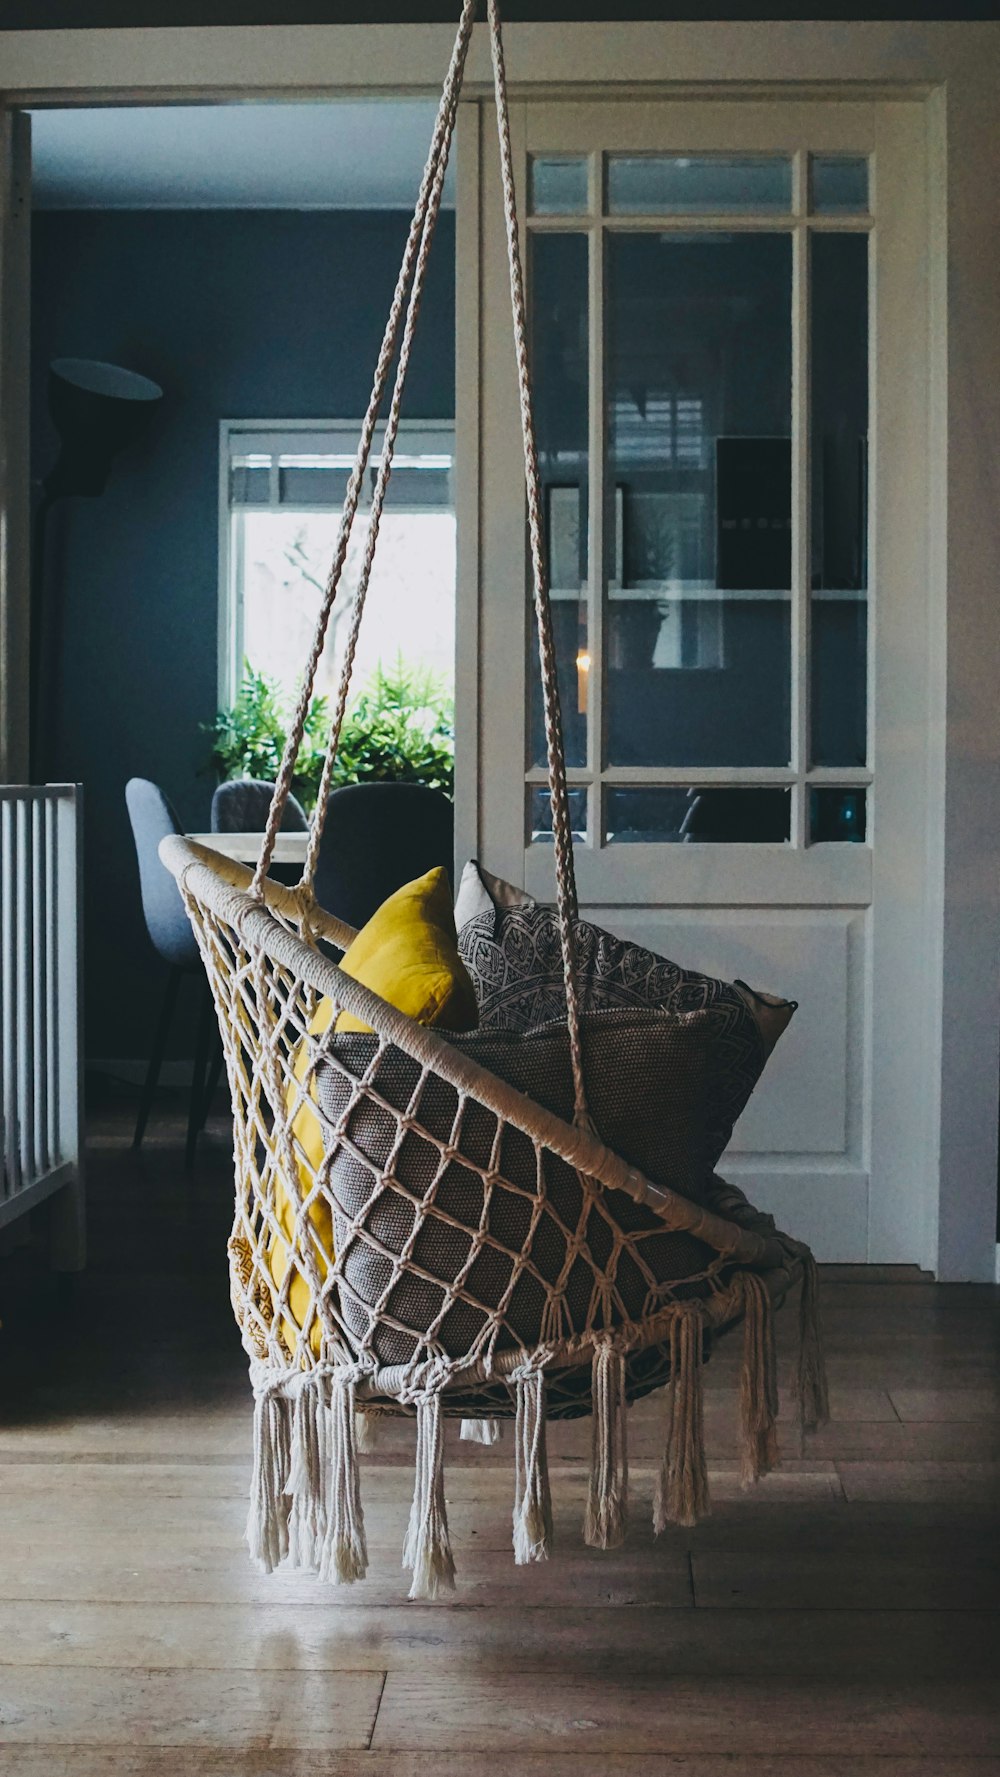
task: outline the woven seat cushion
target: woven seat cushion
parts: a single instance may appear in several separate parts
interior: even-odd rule
[[[329,1188],[334,1201],[334,1237],[341,1268],[340,1312],[353,1338],[385,1365],[441,1352],[458,1359],[471,1351],[494,1310],[499,1312],[497,1349],[532,1348],[550,1336],[546,1311],[554,1287],[566,1272],[560,1332],[640,1318],[659,1306],[673,1285],[701,1277],[715,1255],[702,1241],[667,1228],[660,1217],[622,1192],[602,1190],[590,1205],[576,1171],[470,1098],[461,1111],[456,1088],[420,1067],[401,1051],[372,1037],[337,1035],[330,1062],[317,1069],[317,1095],[331,1155]],[[703,1172],[705,1086],[712,1022],[701,1008],[689,1014],[612,1010],[585,1016],[583,1037],[590,1104],[608,1145],[656,1182],[693,1193]],[[525,1033],[498,1031],[450,1039],[468,1057],[568,1121],[572,1117],[573,1095],[567,1032],[562,1022]],[[412,1250],[401,1272],[394,1262],[412,1240]],[[399,1112],[408,1114],[401,1140]]]
[[[635,943],[621,939],[585,920],[575,921],[576,971],[582,1011],[613,1008],[656,1008],[674,1013],[705,1012],[708,1048],[705,1095],[705,1156],[710,1170],[717,1163],[777,1041],[795,1012],[795,1003],[752,990],[744,982],[727,982],[687,969]],[[558,919],[555,909],[536,905],[519,890],[488,875],[471,862],[463,874],[456,907],[460,953],[477,991],[480,1030],[524,1030],[567,1015]],[[595,1118],[607,1145],[615,1145]]]

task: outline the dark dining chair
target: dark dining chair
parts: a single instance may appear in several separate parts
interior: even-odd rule
[[[443,792],[418,784],[373,782],[340,787],[331,793],[319,853],[315,885],[316,898],[323,908],[356,928],[361,928],[389,895],[407,882],[442,864],[454,878],[454,807]]]
[[[204,1124],[208,1106],[206,1083],[215,1020],[211,996],[197,944],[175,880],[161,862],[158,852],[161,839],[181,831],[174,809],[158,786],[146,779],[132,777],[126,785],[125,799],[136,848],[143,912],[149,939],[167,967],[164,990],[140,1101],[132,1146],[138,1149],[142,1144],[159,1078],[164,1052],[176,1009],[181,980],[186,975],[196,979],[201,991],[185,1150],[185,1166],[189,1172],[193,1166],[198,1136]]]
[[[219,833],[264,833],[275,785],[267,780],[241,778],[224,781],[214,792],[211,809],[211,831]],[[306,813],[297,799],[290,794],[281,819],[281,831],[306,831],[309,825]]]

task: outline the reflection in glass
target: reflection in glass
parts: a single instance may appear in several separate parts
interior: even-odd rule
[[[605,570],[608,588],[606,683],[607,758],[611,765],[785,765],[790,757],[791,243],[788,234],[609,235],[607,247]]]
[[[533,786],[528,789],[528,806],[527,811],[529,843],[552,843],[551,797],[548,788]],[[585,788],[571,788],[568,793],[569,815],[574,842],[583,842],[586,838],[587,812],[587,792]]]
[[[587,689],[589,674],[587,616],[584,596],[588,571],[587,485],[588,467],[588,243],[586,235],[535,233],[531,243],[531,310],[535,415],[559,685],[568,765],[587,764]],[[530,763],[546,763],[540,674],[531,613]]]
[[[693,787],[672,786],[660,788],[616,788],[605,791],[605,834],[607,843],[787,843],[790,833],[790,792],[785,788]]]
[[[791,166],[788,158],[773,156],[723,156],[687,157],[652,155],[637,156],[609,155],[607,164],[608,210],[610,214],[697,214],[789,211],[791,207]]]
[[[561,157],[533,156],[530,165],[530,206],[533,214],[581,214],[588,210],[588,170],[586,157]]]
[[[810,821],[810,839],[812,843],[843,842],[864,842],[866,838],[866,791],[862,788],[840,788],[823,786],[810,789],[809,797]]]
[[[867,757],[867,539],[868,513],[867,466],[868,402],[868,235],[816,232],[811,239],[812,478],[811,503],[812,555],[811,762],[815,765],[864,765]]]
[[[868,160],[863,157],[834,157],[812,156],[810,162],[810,194],[812,211],[820,213],[846,213],[865,214],[868,209]]]

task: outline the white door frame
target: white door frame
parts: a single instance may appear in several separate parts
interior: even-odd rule
[[[942,1278],[989,1280],[994,1272],[1000,993],[1000,770],[1000,639],[995,590],[1000,581],[1000,408],[1000,288],[989,246],[1000,238],[1000,106],[1000,25],[988,23],[795,22],[576,25],[520,24],[508,27],[509,74],[515,91],[566,96],[726,92],[920,97],[926,105],[929,144],[928,193],[934,250],[931,269],[932,501],[929,517],[932,649],[928,783],[940,817],[926,838],[927,930],[918,958],[928,1004],[929,1147],[939,1183],[925,1235],[925,1264]],[[0,36],[0,91],[6,112],[32,106],[429,93],[437,90],[452,42],[449,26],[356,26],[9,32]],[[0,409],[6,416],[0,492],[0,584],[4,593],[4,644],[23,630],[27,583],[26,495],[6,433],[17,424],[17,368],[24,324],[24,279],[6,229],[0,233],[0,338]],[[7,665],[2,716],[6,757],[20,760],[24,734],[23,690]],[[478,420],[472,397],[460,399],[457,420],[465,486],[476,473]],[[474,527],[462,526],[459,599],[467,601],[479,547]],[[488,57],[484,31],[478,27],[469,65],[470,91],[487,87]],[[11,125],[5,118],[0,135],[0,192],[14,186]],[[473,624],[459,652],[460,684],[471,685],[475,661]],[[467,773],[459,782],[464,820],[475,804]],[[459,336],[459,389],[472,342]]]

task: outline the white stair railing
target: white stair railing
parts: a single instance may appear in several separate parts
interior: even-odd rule
[[[0,786],[0,1230],[51,1196],[51,1256],[58,1269],[77,1270],[84,1263],[84,1207],[81,1135],[80,953],[80,786]]]

